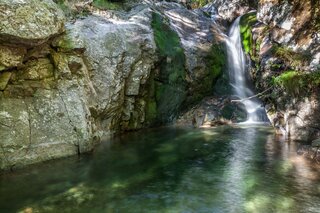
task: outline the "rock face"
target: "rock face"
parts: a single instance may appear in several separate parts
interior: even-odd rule
[[[64,26],[64,16],[61,10],[58,9],[57,5],[50,0],[2,0],[0,3],[0,40],[9,43],[21,44],[30,45],[41,44],[48,40],[51,36],[59,34],[63,32]]]
[[[247,45],[247,53],[251,58],[253,67],[251,74],[256,86],[260,92],[269,90],[263,98],[270,121],[276,128],[279,132],[297,140],[311,140],[320,135],[319,116],[319,83],[320,69],[319,65],[320,61],[319,28],[319,14],[320,6],[318,1],[305,1],[303,4],[299,1],[273,1],[260,1],[257,13],[258,22],[245,26],[248,21],[243,21],[243,36],[246,40],[244,45]],[[249,29],[249,33],[245,29]]]
[[[223,53],[220,41],[214,37],[214,24],[202,13],[196,13],[189,11],[175,3],[161,3],[154,5],[140,5],[125,13],[115,13],[110,17],[108,11],[96,13],[64,24],[64,16],[54,3],[49,0],[16,1],[1,1],[0,8],[5,8],[6,16],[1,16],[0,37],[0,105],[0,169],[11,169],[38,162],[91,151],[96,143],[116,132],[164,124],[173,120],[186,103],[192,103],[205,95],[213,85],[222,68],[223,57],[217,58],[214,53]],[[191,17],[196,24],[188,27],[174,17],[188,21]],[[207,90],[203,92],[194,81],[206,82]],[[20,20],[20,14],[29,13]],[[201,57],[208,57],[209,64]],[[8,22],[10,16],[15,22]],[[216,48],[211,48],[213,40]]]
[[[214,7],[217,15],[216,18],[225,20],[226,21],[230,23],[237,18],[237,17],[246,13],[253,9],[256,9],[257,5],[255,0],[228,0],[230,1],[222,0],[214,0],[206,7],[209,8],[211,4]]]

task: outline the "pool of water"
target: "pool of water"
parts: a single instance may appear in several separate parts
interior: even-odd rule
[[[209,212],[257,212],[261,213],[280,212],[320,212],[320,171],[317,164],[312,164],[303,157],[297,154],[297,144],[286,141],[282,138],[275,136],[271,128],[264,126],[237,126],[209,129],[191,129],[161,128],[129,133],[123,135],[102,144],[91,154],[50,162],[0,176],[0,212],[116,212],[162,212]]]

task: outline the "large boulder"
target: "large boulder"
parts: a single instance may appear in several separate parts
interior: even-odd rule
[[[0,3],[0,41],[8,43],[29,45],[35,45],[43,43],[53,36],[57,35],[64,31],[64,16],[63,12],[59,9],[55,3],[50,0],[1,0]]]
[[[123,24],[117,24],[103,18],[91,16],[81,20],[77,20],[75,23],[67,25],[69,39],[74,40],[80,40],[85,49],[84,56],[90,75],[92,95],[88,96],[90,109],[99,119],[105,117],[99,125],[102,130],[111,129],[127,129],[130,121],[133,129],[142,127],[145,120],[145,105],[141,99],[144,93],[143,88],[147,81],[156,59],[155,54],[155,45],[153,39],[152,31],[150,27],[151,15],[151,11],[147,9],[130,18],[134,19],[138,16],[148,20],[147,25],[139,24],[139,22],[123,21]],[[57,44],[57,48],[60,46],[64,44]],[[63,38],[64,40],[68,40],[68,38]],[[79,44],[76,41],[72,43]]]
[[[91,16],[67,25],[68,32],[41,46],[34,47],[23,53],[25,62],[21,63],[20,59],[9,47],[5,59],[10,57],[15,60],[3,60],[10,69],[0,72],[0,124],[0,169],[5,169],[21,167],[25,165],[80,153],[92,150],[96,141],[100,141],[104,137],[108,137],[113,131],[124,129],[129,121],[137,121],[131,129],[140,128],[144,125],[145,105],[140,97],[144,91],[143,88],[147,81],[155,60],[155,46],[150,24],[152,12],[148,9],[136,14],[135,19],[144,18],[142,22],[148,20],[145,25],[138,22],[124,21],[120,24],[111,22],[104,18]]]

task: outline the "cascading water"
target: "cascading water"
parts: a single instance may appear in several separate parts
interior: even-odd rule
[[[230,83],[233,89],[233,94],[243,103],[245,108],[247,112],[247,122],[263,122],[268,121],[264,108],[261,102],[256,98],[248,98],[254,96],[254,93],[250,87],[250,84],[247,77],[247,72],[246,59],[243,51],[240,33],[240,27],[239,25],[241,17],[238,17],[234,22],[231,27],[228,36],[226,44],[227,44],[228,62],[228,69],[229,73]]]

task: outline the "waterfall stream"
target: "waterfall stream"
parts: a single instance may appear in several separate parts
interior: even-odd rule
[[[250,82],[248,79],[248,67],[247,67],[245,55],[243,51],[240,32],[240,27],[239,23],[241,17],[238,17],[234,22],[231,27],[229,31],[227,41],[228,67],[230,81],[231,87],[232,85],[233,94],[237,99],[241,99],[247,113],[247,122],[251,123],[254,122],[263,122],[268,121],[264,108],[261,102],[258,98],[253,98],[247,99],[247,98],[256,95],[253,91],[250,86]]]

